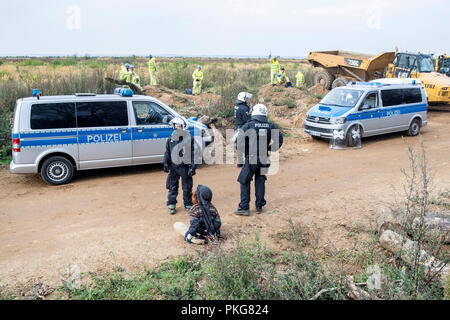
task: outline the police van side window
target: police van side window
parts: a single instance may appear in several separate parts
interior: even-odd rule
[[[126,101],[113,101],[109,102],[81,102],[76,104],[77,112],[77,123],[78,127],[98,127],[121,126],[127,126],[128,122],[127,105]]]
[[[49,103],[47,104],[35,104],[31,106],[31,118],[30,125],[31,129],[37,130],[48,129],[76,128],[75,113],[75,103]]]
[[[378,107],[378,93],[374,92],[372,92],[368,94],[359,108],[360,111],[363,110],[373,109]]]
[[[382,94],[383,104],[384,107],[397,105],[414,103],[418,103],[422,102],[422,97],[421,93],[420,88],[409,88],[405,89],[382,90]]]
[[[172,117],[169,112],[164,109],[156,104],[152,102],[133,102],[133,107],[136,119],[136,125],[159,125],[168,123]]]
[[[403,98],[402,92],[401,89],[392,89],[388,90],[381,90],[381,95],[383,103],[383,107],[398,105],[402,104]]]
[[[409,89],[402,89],[403,93],[404,104],[405,103],[407,104],[412,103],[418,103],[422,102],[422,98],[421,91],[419,88],[413,88]]]

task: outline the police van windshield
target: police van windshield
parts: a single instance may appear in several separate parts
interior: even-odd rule
[[[334,89],[323,98],[320,103],[326,105],[342,107],[354,107],[364,92],[363,90],[355,90],[342,88],[342,89],[338,88]]]

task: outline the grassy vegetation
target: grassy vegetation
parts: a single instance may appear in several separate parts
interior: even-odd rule
[[[322,264],[314,259],[312,255],[303,252],[302,245],[297,246],[297,250],[290,250],[279,255],[266,248],[257,234],[252,241],[244,242],[237,241],[233,249],[225,251],[219,245],[206,253],[198,252],[196,257],[186,257],[174,259],[164,263],[158,268],[154,270],[146,270],[140,274],[129,275],[120,270],[94,278],[90,285],[84,285],[80,289],[63,291],[72,299],[239,299],[310,299],[322,288],[336,285],[342,280],[342,276],[332,272],[326,272]],[[319,299],[345,298],[344,290],[337,290],[329,294],[322,295]]]

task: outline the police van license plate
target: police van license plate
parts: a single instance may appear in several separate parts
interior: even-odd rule
[[[322,135],[318,132],[310,131],[310,133],[311,135],[320,137]]]

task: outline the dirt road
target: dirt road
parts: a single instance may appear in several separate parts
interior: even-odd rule
[[[37,175],[11,175],[6,168],[0,171],[0,284],[12,286],[29,281],[41,281],[51,286],[60,285],[68,265],[77,265],[81,272],[108,270],[116,263],[130,271],[141,270],[171,256],[194,253],[195,248],[186,244],[172,230],[172,225],[177,221],[189,222],[185,211],[180,209],[174,217],[168,214],[166,206],[165,174],[160,165],[80,172],[71,184],[58,187],[47,186]],[[273,241],[273,235],[287,228],[287,218],[312,225],[316,224],[315,231],[320,233],[322,244],[331,244],[339,248],[350,247],[354,240],[347,237],[347,231],[339,225],[367,224],[379,205],[393,203],[395,186],[400,193],[403,179],[400,169],[408,167],[408,155],[400,134],[391,134],[386,136],[363,139],[363,149],[338,151],[330,150],[327,142],[289,138],[282,150],[279,174],[267,178],[267,206],[261,215],[256,215],[253,208],[251,217],[238,217],[232,213],[239,201],[238,169],[233,165],[202,166],[193,181],[210,186],[214,193],[213,202],[220,211],[224,225],[223,232],[231,244],[233,235],[246,234],[251,236],[258,228],[269,247],[276,248],[280,245]],[[450,190],[450,112],[429,112],[429,124],[422,132],[429,161],[434,173],[437,189]],[[419,137],[406,139],[417,146]]]

